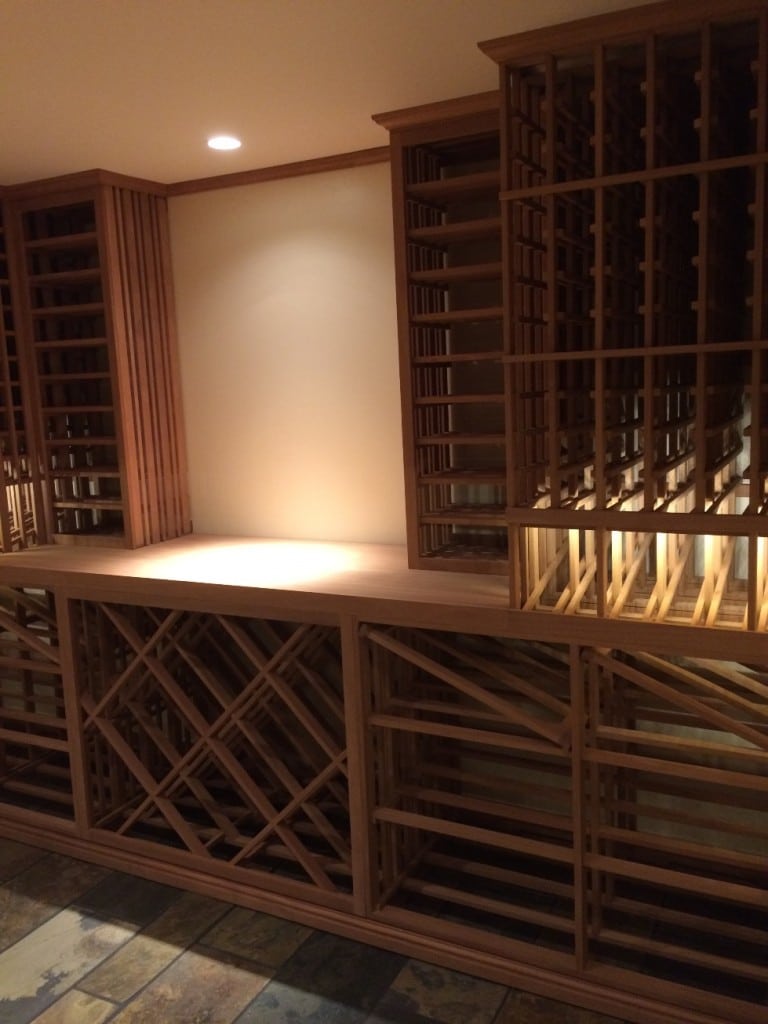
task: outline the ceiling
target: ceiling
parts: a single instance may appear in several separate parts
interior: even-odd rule
[[[477,49],[477,41],[633,5],[640,0],[165,0],[0,0],[0,184],[8,185],[97,167],[166,183],[232,173],[385,145],[388,134],[371,120],[372,114],[496,88],[497,67]],[[236,133],[244,142],[238,152],[215,153],[205,148],[206,137],[219,132]]]

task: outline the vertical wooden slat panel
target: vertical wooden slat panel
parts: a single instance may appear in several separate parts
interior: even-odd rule
[[[172,527],[174,537],[190,532],[192,527],[189,503],[187,454],[178,349],[168,226],[167,201],[159,196],[155,203],[155,239],[158,273],[158,289],[161,296],[166,332],[166,343],[163,348],[163,357],[167,374],[166,380],[167,412],[170,433],[173,440],[173,497],[175,512]]]
[[[115,423],[117,439],[126,544],[130,547],[142,546],[145,542],[141,517],[140,462],[136,441],[138,426],[136,420],[136,405],[133,393],[133,372],[130,347],[125,341],[132,331],[129,286],[127,279],[130,228],[125,223],[116,189],[101,189],[98,197],[99,221],[102,240],[101,249],[107,262],[104,269],[110,364],[113,390],[112,399],[116,410]]]
[[[133,338],[135,366],[138,379],[137,396],[141,413],[141,446],[143,466],[144,498],[144,517],[147,539],[150,543],[159,540],[163,534],[160,525],[160,496],[158,481],[162,471],[162,429],[158,416],[156,396],[157,384],[154,372],[152,352],[161,337],[155,311],[151,305],[150,296],[153,268],[147,261],[146,221],[149,198],[142,194],[134,194],[130,197],[130,213],[134,227],[136,262],[142,269],[139,285],[134,291],[133,299],[142,328]]]
[[[174,501],[176,474],[173,452],[176,441],[172,418],[169,414],[168,395],[167,351],[169,344],[166,313],[162,301],[160,286],[160,269],[157,258],[157,200],[153,197],[147,197],[144,214],[144,234],[143,239],[145,265],[149,268],[147,285],[151,321],[156,333],[156,342],[150,346],[148,357],[153,383],[154,399],[157,407],[158,437],[158,518],[159,522],[157,540],[162,540],[177,535],[174,525],[178,520]]]

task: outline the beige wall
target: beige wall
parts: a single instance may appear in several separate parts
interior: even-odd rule
[[[405,533],[389,167],[375,165],[171,198],[171,233],[194,530],[199,533],[403,543]]]

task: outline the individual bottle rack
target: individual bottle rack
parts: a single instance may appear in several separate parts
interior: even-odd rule
[[[40,417],[45,429],[44,446],[53,533],[59,536],[77,536],[85,534],[123,535],[125,527],[103,278],[96,227],[95,199],[31,210],[22,214],[26,277]]]
[[[498,115],[495,93],[466,100],[458,108],[447,102],[408,112],[404,121],[399,113],[377,116],[376,120],[391,130],[397,227],[399,304],[402,310],[400,338],[404,429],[406,440],[406,488],[412,565],[506,571],[506,420],[502,355],[503,320]]]

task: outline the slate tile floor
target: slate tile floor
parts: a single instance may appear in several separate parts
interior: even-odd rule
[[[373,948],[215,900],[143,880],[0,838],[0,1021],[4,1024],[355,1024],[618,1024],[622,1022]]]

